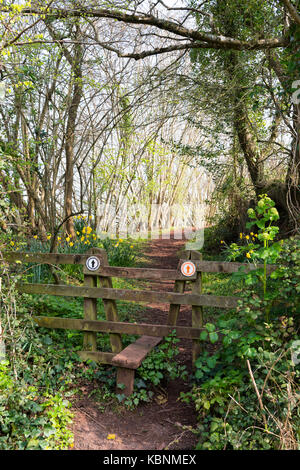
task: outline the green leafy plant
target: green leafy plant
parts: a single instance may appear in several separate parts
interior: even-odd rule
[[[299,327],[300,243],[300,238],[292,238],[283,242],[276,242],[275,237],[279,230],[272,223],[279,218],[273,202],[263,194],[255,210],[249,212],[250,221],[249,228],[255,223],[258,228],[258,234],[250,234],[246,237],[242,234],[241,240],[246,241],[246,245],[238,246],[234,244],[229,247],[233,259],[239,254],[249,253],[248,259],[263,266],[248,272],[242,270],[232,276],[232,283],[238,283],[240,299],[236,311],[228,311],[218,316],[215,323],[208,323],[200,336],[203,341],[215,344],[218,336],[220,346],[212,353],[205,353],[199,357],[196,363],[195,384],[191,392],[182,396],[185,401],[193,400],[201,418],[199,449],[294,449],[298,447],[299,416],[296,410],[300,400],[296,385],[299,375],[299,364],[292,362],[293,349],[297,343]],[[267,264],[276,263],[274,270],[268,277]]]

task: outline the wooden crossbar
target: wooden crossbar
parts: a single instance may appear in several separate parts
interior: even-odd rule
[[[156,303],[168,303],[173,304],[206,306],[224,308],[233,308],[237,306],[238,298],[229,296],[201,295],[190,293],[181,293],[158,291],[132,290],[108,288],[88,287],[40,284],[18,284],[18,291],[31,294],[41,294],[77,297],[110,299],[117,300]]]
[[[193,260],[193,264],[194,263],[198,272],[217,273],[227,273],[231,274],[237,272],[242,268],[243,271],[247,273],[254,270],[259,269],[263,269],[265,265],[261,264],[246,263],[230,262],[208,261],[198,260]],[[267,265],[267,274],[272,273],[278,266],[276,265]],[[187,260],[181,259],[179,262],[179,268]]]
[[[175,330],[177,338],[198,339],[203,328],[196,328],[176,326],[138,323],[140,324],[121,322],[108,321],[75,319],[71,318],[51,317],[41,316],[43,317],[33,317],[34,321],[41,327],[50,328],[75,330],[96,332],[117,333],[132,335],[143,335],[159,337],[162,336],[167,336]]]
[[[112,360],[112,364],[119,367],[123,367],[129,369],[137,369],[141,364],[143,360],[155,346],[156,346],[164,339],[161,337],[143,336],[136,341],[128,346],[122,351],[118,354],[114,356]]]
[[[108,263],[103,263],[98,270],[94,273],[102,276],[121,277],[127,278],[146,279],[187,280],[187,278],[181,275],[180,270],[147,268],[133,268],[108,266]],[[55,265],[62,264],[72,264],[85,265],[87,258],[92,254],[71,254],[49,253],[3,252],[2,257],[3,261],[13,262],[20,261],[28,263],[51,264]],[[233,273],[242,268],[247,272],[259,268],[263,268],[262,264],[230,262],[193,260],[198,272],[223,273]],[[277,265],[267,265],[267,273],[270,273],[278,267]],[[182,258],[179,263],[179,267],[187,260]],[[103,250],[99,250],[100,252],[97,256],[103,257]],[[193,280],[194,276],[189,279]]]

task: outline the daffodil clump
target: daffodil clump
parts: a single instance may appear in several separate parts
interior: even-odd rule
[[[99,245],[107,251],[110,265],[115,266],[122,266],[127,267],[134,266],[135,264],[138,251],[136,246],[131,239],[127,239],[119,238],[116,239],[107,237],[108,238],[101,239]]]

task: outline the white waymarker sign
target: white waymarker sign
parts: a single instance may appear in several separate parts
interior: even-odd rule
[[[100,266],[100,259],[95,256],[90,256],[86,261],[86,266],[88,270],[92,271],[96,271]]]
[[[185,262],[181,265],[181,273],[185,276],[189,277],[194,275],[196,271],[196,267],[195,264],[189,261]]]

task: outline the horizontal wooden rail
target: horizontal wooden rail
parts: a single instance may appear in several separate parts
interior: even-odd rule
[[[41,327],[49,328],[64,329],[111,333],[119,333],[131,335],[144,335],[158,337],[167,336],[176,330],[176,337],[188,339],[199,339],[200,334],[203,329],[199,328],[172,326],[167,325],[139,324],[124,322],[101,321],[76,319],[55,317],[44,317],[33,317],[35,322]]]
[[[115,355],[112,361],[112,364],[118,367],[130,369],[137,369],[142,363],[142,362],[152,349],[160,343],[164,339],[161,337],[143,336],[135,342],[126,347],[123,351]],[[131,375],[131,380],[134,380],[134,374]]]
[[[21,261],[25,263],[53,264],[55,265],[60,264],[75,264],[84,265],[87,259],[92,254],[75,254],[41,253],[7,252],[4,252],[2,255],[4,261],[12,262]]]
[[[44,284],[18,284],[17,288],[21,293],[36,294],[40,294],[64,296],[91,298],[97,298],[130,301],[156,303],[167,303],[185,305],[209,306],[223,308],[233,308],[237,306],[238,298],[234,297],[226,296],[202,295],[186,293],[185,294],[170,292],[155,291],[133,290],[107,288],[89,287],[67,286]]]
[[[219,273],[233,273],[238,272],[241,267],[245,272],[249,272],[256,269],[260,268],[264,268],[263,264],[243,263],[234,262],[204,261],[193,260],[193,264],[194,263],[198,272]],[[267,274],[272,273],[278,266],[276,265],[267,265]],[[186,260],[181,259],[179,262],[179,268]]]
[[[99,270],[92,273],[104,276],[147,279],[190,280],[194,277],[187,278],[181,275],[180,270],[145,268],[132,268],[104,266],[100,266]],[[25,262],[45,264],[74,264],[85,265],[86,259],[92,254],[71,254],[49,253],[2,252],[3,261],[13,262],[20,261]],[[262,264],[256,265],[252,263],[225,262],[219,261],[207,261],[193,260],[198,272],[223,273],[232,273],[236,272],[242,267],[247,272],[259,268],[263,268]],[[269,274],[279,266],[275,265],[267,265],[267,273]],[[180,259],[179,266],[183,263],[188,260]],[[101,258],[101,253],[95,255]]]
[[[82,361],[91,360],[93,361],[103,363],[101,364],[113,365],[113,359],[115,355],[115,353],[96,351],[81,351],[77,353],[80,357]]]
[[[181,274],[180,270],[172,269],[139,268],[117,267],[109,266],[100,266],[100,268],[92,274],[108,277],[123,278],[134,279],[157,280],[195,280],[197,275],[196,273],[188,278]],[[84,273],[89,275],[89,271],[84,267]]]

